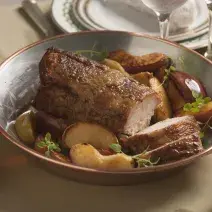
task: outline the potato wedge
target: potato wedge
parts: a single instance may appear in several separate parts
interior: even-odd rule
[[[153,74],[148,72],[141,72],[141,73],[130,75],[141,84],[143,84],[147,86],[150,86],[149,81],[153,76]]]
[[[185,101],[183,97],[172,80],[173,79],[168,79],[165,84],[164,86],[167,93],[168,98],[170,102],[173,113],[175,113],[180,110],[182,109],[186,102]],[[163,67],[155,73],[156,78],[162,83],[164,79],[165,73],[165,68]]]
[[[157,107],[155,111],[154,117],[153,118],[154,122],[162,121],[168,118],[171,118],[172,114],[172,111],[171,106],[169,100],[167,96],[167,94],[163,86],[157,78],[153,77],[149,80],[150,87],[151,87],[158,95],[161,101],[161,102]]]
[[[96,148],[99,149],[108,149],[111,143],[118,143],[118,140],[116,136],[111,132],[106,129],[100,125],[91,123],[79,122],[77,123],[72,125],[67,128],[64,133],[62,139],[65,145],[70,148],[74,145],[76,144],[83,143],[87,143],[92,145]]]
[[[88,144],[76,144],[71,148],[70,153],[70,157],[73,164],[78,165],[84,167],[97,169],[108,170],[128,169],[132,169],[134,167],[134,163],[133,158],[122,153],[120,153],[113,155],[105,156],[100,154],[92,145]]]
[[[110,59],[114,60],[120,63],[121,65],[125,70],[126,71],[131,74],[135,74],[141,72],[147,71],[152,72],[154,72],[161,68],[163,66],[164,66],[168,65],[169,61],[168,57],[165,55],[161,53],[153,53],[140,56],[134,56],[128,53],[121,49],[116,51],[110,52],[109,56],[109,60]]]
[[[195,113],[188,111],[190,112],[183,111],[183,109],[179,110],[176,114],[176,116],[192,115],[196,118],[196,120],[203,123],[207,122],[210,118],[211,116],[212,118],[212,102],[209,102],[200,109],[200,112]]]
[[[129,75],[120,64],[120,63],[117,62],[113,60],[109,59],[104,59],[102,63],[105,65],[106,65],[112,69],[118,70],[119,71],[123,73],[127,76],[129,76]]]
[[[30,111],[26,111],[26,112],[22,114],[19,116],[18,117],[15,122],[15,126],[16,132],[18,136],[24,143],[29,145],[34,143],[36,139],[35,136],[35,129],[34,114]]]

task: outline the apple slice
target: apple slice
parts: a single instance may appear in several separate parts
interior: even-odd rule
[[[74,145],[81,143],[86,143],[90,144],[96,148],[99,149],[108,149],[110,145],[114,143],[118,143],[118,140],[116,136],[111,132],[100,125],[91,123],[82,122],[78,122],[66,128],[62,138],[64,144],[69,148],[70,148]]]

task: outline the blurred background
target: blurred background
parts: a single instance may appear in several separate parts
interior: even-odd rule
[[[0,39],[0,61],[4,60],[8,56],[19,49],[31,43],[44,38],[58,34],[75,32],[85,30],[102,30],[106,29],[113,30],[120,30],[137,32],[156,36],[160,36],[160,31],[157,17],[153,11],[143,4],[141,0],[53,0],[27,0],[23,1],[19,0],[0,0],[0,24],[1,28]],[[208,42],[208,29],[209,23],[208,19],[209,15],[207,6],[205,1],[193,0],[187,0],[185,4],[175,10],[171,13],[169,35],[168,39],[181,44],[187,47],[204,53]]]

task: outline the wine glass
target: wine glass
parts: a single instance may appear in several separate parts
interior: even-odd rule
[[[155,12],[159,21],[160,28],[160,32],[161,38],[167,38],[169,34],[169,22],[170,16],[173,11],[188,1],[186,0],[141,0],[144,4]]]
[[[209,11],[209,33],[208,46],[207,50],[204,56],[209,59],[212,60],[212,0],[205,0],[206,3]]]

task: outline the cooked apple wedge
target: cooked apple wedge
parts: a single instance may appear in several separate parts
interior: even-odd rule
[[[205,104],[200,110],[199,112],[195,112],[185,111],[183,109],[177,112],[176,115],[177,116],[192,115],[194,116],[196,120],[204,123],[208,121],[210,118],[211,116],[212,118],[212,102],[208,102],[210,103]]]
[[[84,167],[89,168],[100,169],[105,170],[126,169],[132,169],[134,166],[134,161],[131,157],[126,155],[122,153],[120,153],[113,155],[105,156],[100,154],[92,145],[88,144],[77,144],[73,146],[72,147],[70,151],[70,157],[73,164]]]
[[[79,122],[77,123],[72,125],[67,128],[63,134],[63,138],[62,139],[65,145],[69,148],[70,148],[74,145],[81,143],[86,143],[90,144],[96,148],[99,149],[108,149],[110,145],[114,143],[118,143],[118,140],[116,136],[111,132],[106,129],[100,125],[91,123]]]
[[[105,65],[107,65],[109,68],[117,70],[123,73],[128,76],[129,76],[129,75],[120,64],[120,63],[117,62],[113,60],[109,59],[104,59],[102,63]]]
[[[153,76],[153,74],[148,72],[142,72],[140,73],[131,75],[133,78],[141,84],[143,84],[147,86],[150,86],[149,81]]]
[[[162,121],[168,118],[171,118],[172,114],[172,112],[169,100],[167,96],[167,94],[163,86],[157,78],[153,77],[149,80],[150,87],[157,92],[161,101],[161,102],[157,107],[155,111],[154,117],[153,118],[155,122]]]

